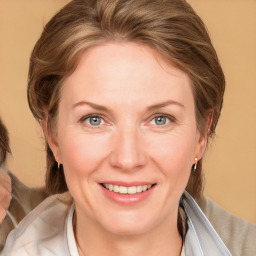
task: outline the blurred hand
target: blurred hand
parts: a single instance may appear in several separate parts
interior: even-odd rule
[[[4,171],[0,171],[0,226],[3,221],[6,215],[6,210],[8,210],[12,198],[11,194],[12,188],[11,183],[11,179],[7,172]]]

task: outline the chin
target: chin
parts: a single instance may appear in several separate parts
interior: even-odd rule
[[[101,219],[101,224],[105,230],[106,230],[110,233],[117,235],[139,235],[148,232],[154,228],[157,224],[157,220],[160,220],[157,218],[155,218],[144,213],[145,214],[137,213],[129,213],[125,212],[127,213],[115,214],[111,216],[107,215],[106,214],[104,219]]]
[[[149,226],[149,225],[142,226],[142,225],[135,224],[135,221],[134,223],[131,227],[131,225],[124,225],[124,223],[120,223],[120,225],[115,223],[115,225],[111,227],[107,227],[107,231],[112,234],[115,235],[130,236],[134,236],[143,234],[148,232],[152,229]]]

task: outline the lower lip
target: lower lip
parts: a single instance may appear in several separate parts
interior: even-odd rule
[[[119,204],[126,205],[132,205],[137,204],[147,199],[151,194],[154,190],[155,186],[153,186],[149,189],[143,192],[138,193],[134,194],[123,194],[114,192],[107,189],[100,185],[106,197]]]

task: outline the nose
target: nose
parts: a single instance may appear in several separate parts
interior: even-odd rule
[[[131,127],[127,128],[120,129],[115,135],[112,146],[112,151],[110,155],[110,164],[115,168],[119,168],[120,170],[127,171],[137,170],[145,166],[147,162],[146,149],[142,136],[136,127]]]

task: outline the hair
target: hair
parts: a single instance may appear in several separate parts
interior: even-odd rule
[[[7,153],[11,153],[11,151],[9,145],[9,140],[8,133],[6,128],[0,118],[0,166],[4,163],[6,159]]]
[[[81,56],[86,50],[93,46],[112,41],[119,42],[132,42],[146,45],[156,50],[189,76],[192,83],[192,87],[195,104],[195,113],[198,130],[202,133],[206,132],[206,120],[211,110],[212,116],[212,123],[208,134],[208,138],[214,135],[215,130],[221,111],[225,86],[225,78],[216,53],[204,24],[200,18],[186,1],[180,0],[73,0],[61,9],[46,25],[31,54],[28,84],[28,100],[30,108],[34,116],[41,124],[46,118],[45,110],[47,110],[49,127],[54,127],[57,115],[61,89],[63,81],[74,72]],[[66,191],[67,187],[62,166],[58,168],[52,152],[46,140],[47,161],[46,188],[49,194],[60,193]],[[191,167],[191,174],[186,188],[189,193],[197,199],[201,194],[203,189],[202,158],[197,164],[196,172]]]

